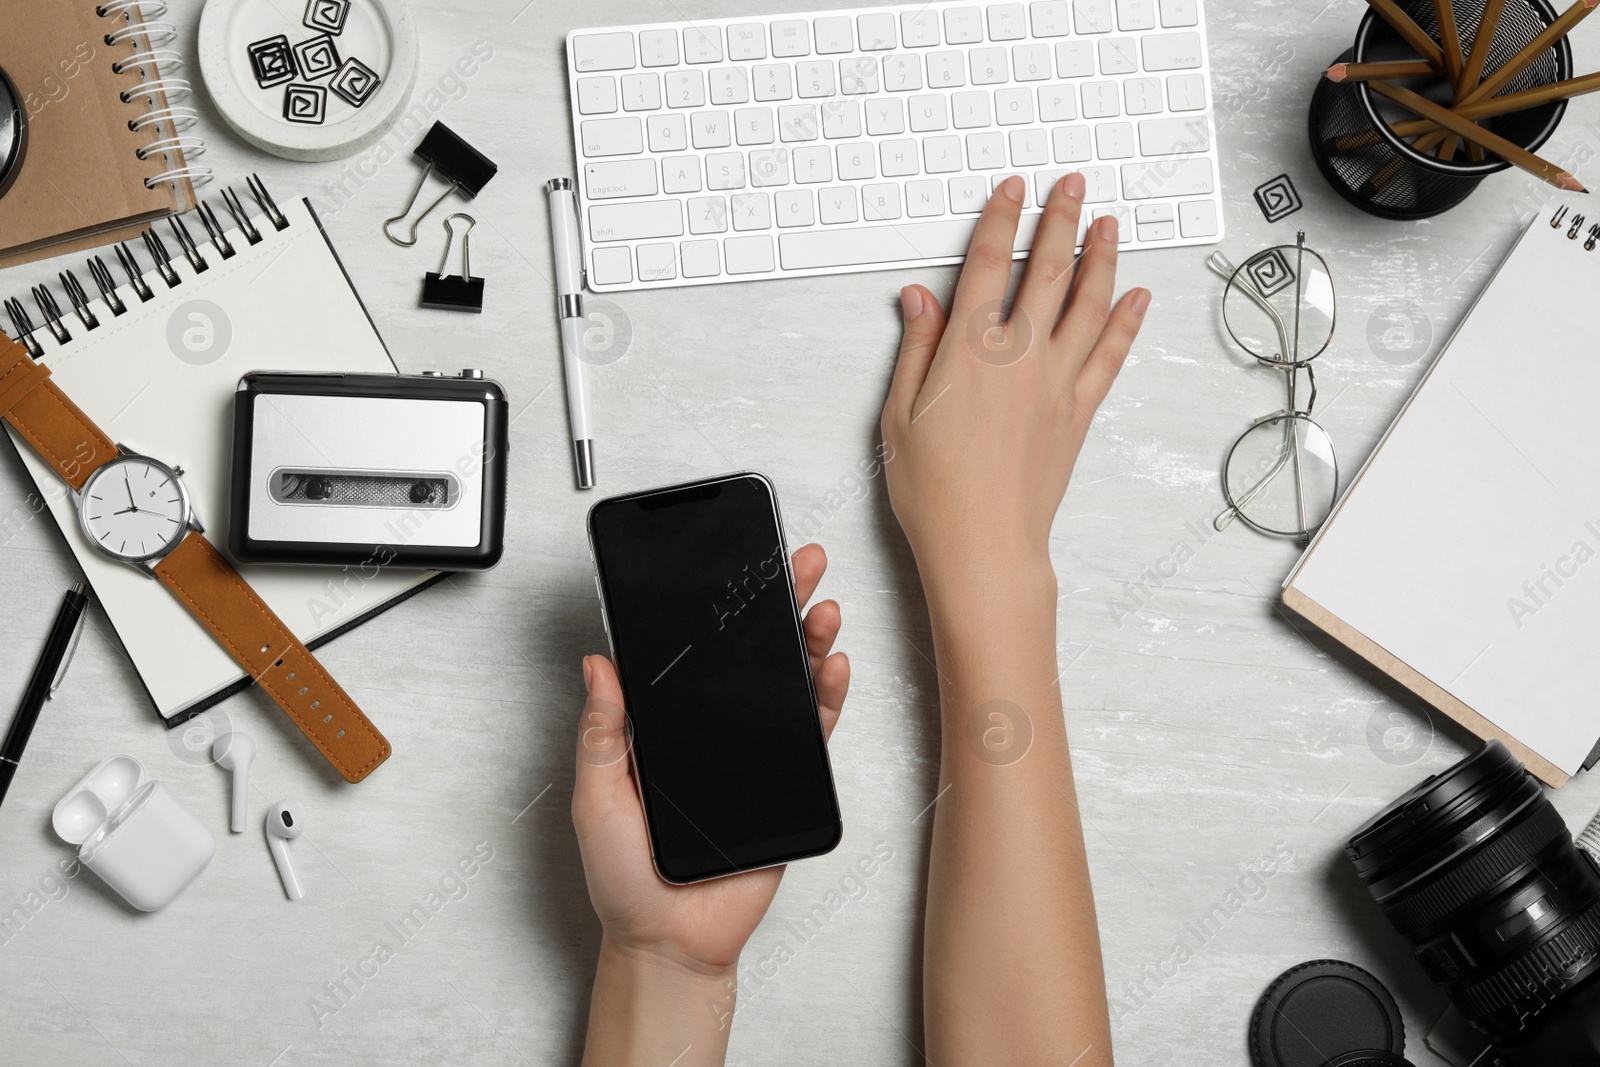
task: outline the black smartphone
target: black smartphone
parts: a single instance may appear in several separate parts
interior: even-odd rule
[[[626,701],[633,768],[645,813],[656,869],[668,882],[688,883],[826,853],[838,845],[842,826],[774,488],[761,474],[741,473],[602,500],[589,512],[589,534],[604,618]]]

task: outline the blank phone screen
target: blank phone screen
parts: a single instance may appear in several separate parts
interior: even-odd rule
[[[670,881],[691,881],[828,851],[839,840],[840,819],[770,485],[756,476],[739,477],[602,502],[590,515],[592,540],[632,730],[633,754],[658,869]]]

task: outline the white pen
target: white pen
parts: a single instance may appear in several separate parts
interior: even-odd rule
[[[571,179],[560,177],[547,181],[548,195],[568,411],[573,443],[578,489],[594,488],[593,439],[585,356],[584,333],[587,327],[582,298],[583,276],[578,215]]]

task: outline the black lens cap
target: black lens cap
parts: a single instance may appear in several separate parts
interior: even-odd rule
[[[1317,960],[1298,965],[1281,974],[1268,988],[1257,1005],[1251,1020],[1250,1050],[1254,1067],[1328,1067],[1337,1060],[1344,1067],[1365,1067],[1369,1060],[1344,1060],[1352,1053],[1364,1053],[1373,1064],[1404,1064],[1404,1059],[1369,1059],[1378,1054],[1401,1055],[1405,1049],[1404,1024],[1394,998],[1374,976],[1356,965],[1336,960]]]
[[[1409,1060],[1399,1054],[1375,1050],[1362,1050],[1347,1054],[1328,1061],[1323,1067],[1414,1067]]]
[[[26,147],[27,135],[26,114],[22,98],[4,71],[0,68],[0,196],[4,195],[11,185],[20,169]]]

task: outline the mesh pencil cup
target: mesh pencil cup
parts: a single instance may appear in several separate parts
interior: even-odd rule
[[[1418,150],[1391,130],[1390,125],[1416,116],[1359,82],[1337,82],[1321,77],[1311,100],[1309,128],[1312,153],[1320,169],[1337,193],[1363,211],[1390,219],[1419,219],[1439,214],[1462,202],[1486,176],[1511,166],[1492,154],[1474,162],[1460,153],[1448,161]],[[1557,17],[1548,0],[1506,0],[1483,67],[1483,77],[1493,74]],[[1481,120],[1481,126],[1518,145],[1534,151],[1552,135],[1566,108],[1562,100]],[[1371,9],[1360,22],[1353,47],[1334,62],[1374,62],[1417,59],[1419,55]],[[1537,88],[1572,76],[1571,48],[1565,36],[1516,75],[1497,95]],[[1469,49],[1485,9],[1485,0],[1458,0],[1453,4],[1463,49]],[[1444,78],[1431,74],[1394,80],[1447,109],[1451,103],[1450,86]],[[1439,36],[1433,0],[1400,0],[1399,6],[1435,41]]]

